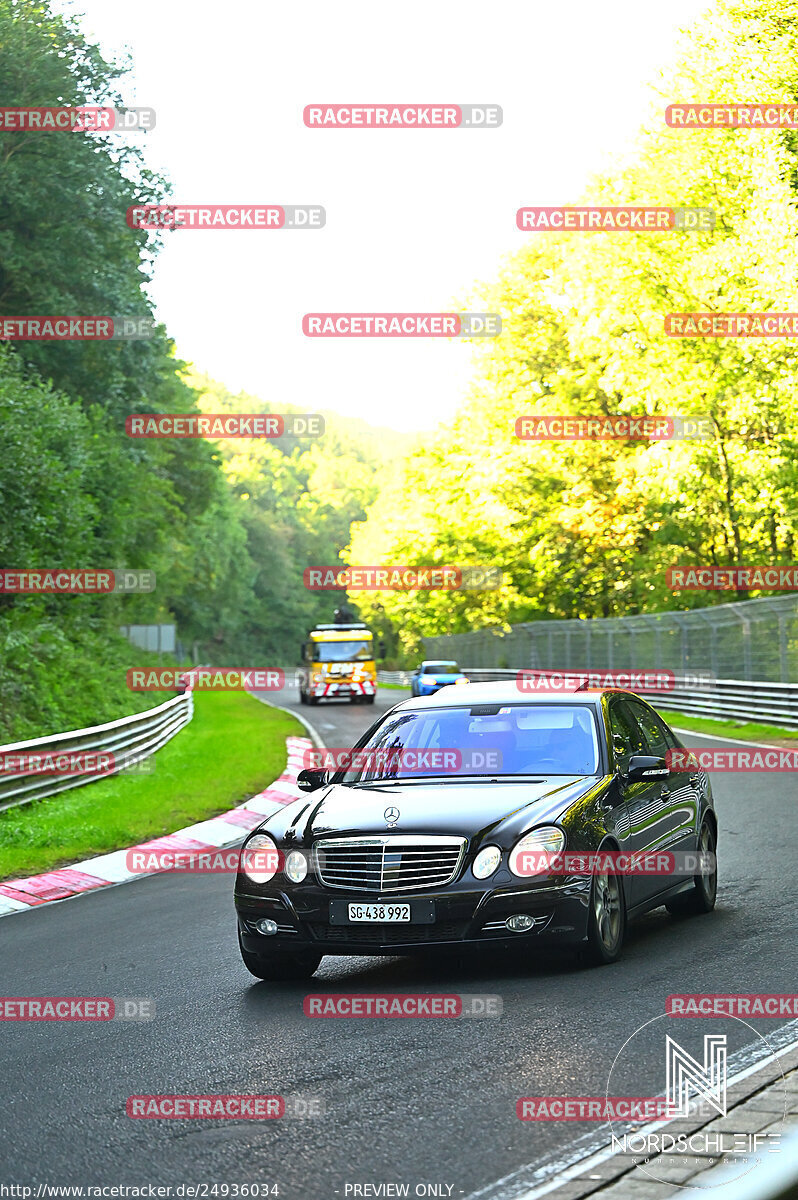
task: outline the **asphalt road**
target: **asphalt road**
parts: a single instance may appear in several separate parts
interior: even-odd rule
[[[795,991],[794,866],[798,858],[795,785],[790,776],[716,774],[713,782],[720,823],[718,909],[710,916],[675,920],[661,909],[631,927],[623,960],[610,968],[582,970],[567,957],[488,957],[463,962],[417,958],[326,958],[312,983],[273,985],[255,982],[239,961],[229,877],[155,876],[0,920],[3,995],[154,997],[157,1016],[147,1023],[4,1022],[0,1055],[3,1083],[0,1107],[0,1182],[29,1184],[276,1183],[281,1197],[344,1197],[347,1183],[444,1185],[440,1195],[467,1195],[531,1161],[556,1153],[595,1126],[520,1122],[515,1115],[516,1098],[526,1095],[604,1095],[611,1063],[623,1043],[640,1025],[662,1013],[666,996],[674,992]],[[496,1020],[310,1020],[303,1015],[302,998],[308,991],[483,992],[502,995],[503,1015]],[[131,1120],[124,1110],[129,1094],[277,1093],[322,1098],[326,1116],[278,1121]],[[335,703],[302,710],[329,745],[350,744],[362,728],[403,693],[383,690],[374,708]],[[663,1088],[662,1038],[655,1024],[638,1039],[639,1095],[656,1094]],[[756,1039],[750,1029],[728,1022],[730,1051]],[[756,1028],[765,1034],[780,1022],[761,1021]]]

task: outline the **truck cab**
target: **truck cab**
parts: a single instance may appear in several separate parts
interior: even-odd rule
[[[377,689],[376,666],[372,634],[364,623],[320,625],[311,630],[301,648],[301,665],[298,672],[300,703],[314,705],[325,699],[346,698],[353,703],[374,703]]]

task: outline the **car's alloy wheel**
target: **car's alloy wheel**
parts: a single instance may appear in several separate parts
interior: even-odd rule
[[[717,861],[711,874],[698,874],[693,877],[693,887],[690,892],[677,896],[665,905],[667,910],[676,916],[686,913],[708,913],[714,909],[717,895]],[[715,854],[715,839],[713,831],[708,823],[703,823],[698,839],[697,850],[699,855]]]
[[[252,975],[262,980],[275,982],[279,981],[302,980],[310,978],[316,971],[323,956],[312,951],[293,954],[289,952],[280,951],[258,954],[246,950],[243,946],[239,934],[239,947],[244,964]]]
[[[614,962],[620,955],[625,932],[625,907],[620,876],[604,873],[594,875],[591,886],[590,907],[588,918],[588,935],[585,957],[588,962],[598,965]]]

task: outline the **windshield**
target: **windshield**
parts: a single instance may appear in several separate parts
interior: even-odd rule
[[[434,777],[447,778],[478,776],[498,779],[527,775],[596,775],[600,763],[593,708],[586,705],[485,705],[422,711],[400,711],[387,716],[365,745],[352,753],[351,768],[337,777],[339,782],[352,783]]]
[[[425,663],[422,668],[423,672],[428,674],[439,673],[459,673],[459,668],[456,662],[450,661],[431,661]]]
[[[354,641],[312,642],[313,661],[322,663],[329,662],[342,662],[365,661],[373,658],[373,646],[371,640]]]

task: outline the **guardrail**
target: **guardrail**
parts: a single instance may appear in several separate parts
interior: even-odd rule
[[[413,672],[401,670],[395,671],[387,671],[381,670],[377,672],[378,682],[389,684],[394,684],[409,687]]]
[[[154,708],[111,722],[92,727],[3,746],[0,746],[0,756],[16,755],[113,754],[113,769],[101,774],[94,772],[64,775],[20,773],[0,773],[0,810],[30,803],[119,772],[158,751],[193,718],[193,693],[190,689]]]
[[[658,707],[694,715],[720,719],[735,719],[762,721],[790,729],[798,729],[798,684],[760,682],[729,679],[717,679],[709,686],[701,688],[679,687],[678,674],[673,691],[632,689],[648,697],[656,696]],[[464,668],[463,672],[474,682],[516,678],[520,669]],[[408,686],[412,672],[404,671],[378,672],[378,681]]]

